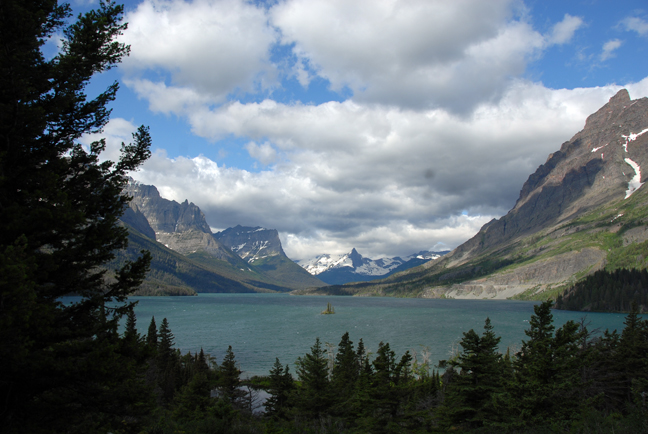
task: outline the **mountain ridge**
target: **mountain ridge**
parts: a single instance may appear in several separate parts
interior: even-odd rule
[[[170,287],[174,293],[181,289],[185,292],[285,292],[301,288],[323,286],[324,283],[304,272],[284,255],[277,235],[278,248],[275,252],[279,255],[270,261],[247,261],[234,252],[213,234],[200,208],[187,200],[181,203],[162,198],[155,186],[147,185],[131,180],[124,191],[133,198],[120,220],[130,231],[130,245],[125,255],[134,257],[142,249],[151,251],[153,255],[152,270],[145,282],[145,293],[165,292]],[[178,279],[177,274],[186,276]]]
[[[305,260],[297,261],[297,263],[310,273],[326,283],[333,285],[338,284],[343,284],[356,281],[368,281],[386,277],[396,272],[401,271],[420,265],[429,260],[436,259],[449,251],[439,252],[421,251],[403,258],[399,257],[372,259],[364,257],[353,247],[350,253],[339,255],[324,254]]]
[[[645,178],[640,169],[648,167],[648,98],[631,100],[627,90],[621,90],[596,112],[588,117],[582,130],[560,146],[524,183],[514,207],[505,215],[484,225],[476,235],[443,257],[385,279],[368,283],[322,288],[314,293],[334,293],[354,295],[391,295],[460,298],[541,298],[554,295],[569,285],[601,268],[611,267],[611,257],[622,254],[625,247],[648,240],[648,195],[642,185]]]

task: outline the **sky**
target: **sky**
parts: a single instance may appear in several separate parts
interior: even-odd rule
[[[619,89],[627,88],[632,99],[648,96],[648,4],[644,1],[572,0],[275,0],[263,1],[221,0],[129,0],[124,3],[128,28],[119,39],[131,46],[130,55],[117,67],[96,77],[86,90],[91,97],[116,80],[121,84],[117,99],[112,105],[112,116],[102,135],[109,142],[104,158],[117,159],[120,146],[141,125],[149,126],[153,141],[152,156],[133,177],[142,183],[155,185],[163,197],[181,202],[187,199],[201,208],[214,232],[238,225],[278,229],[286,255],[297,261],[321,254],[343,254],[354,248],[369,258],[405,256],[424,250],[451,250],[475,235],[484,224],[507,213],[513,207],[525,180],[558,148],[584,127],[586,118],[605,104]],[[97,6],[98,0],[70,0],[76,14]],[[86,145],[97,137],[83,137]]]

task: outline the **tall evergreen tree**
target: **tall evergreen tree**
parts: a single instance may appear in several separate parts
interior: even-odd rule
[[[154,316],[153,316],[149,325],[149,326],[146,338],[147,345],[152,349],[156,350],[157,352],[158,340],[157,327]]]
[[[639,314],[638,306],[636,302],[632,302],[630,312],[627,316],[624,322],[625,326],[622,332],[619,340],[617,350],[613,362],[619,375],[623,389],[623,398],[625,402],[633,402],[633,395],[648,394],[648,320],[642,320]]]
[[[121,21],[123,9],[111,2],[101,3],[97,9],[80,16],[69,27],[64,24],[71,14],[69,5],[58,5],[57,0],[3,0],[0,5],[0,219],[3,225],[0,235],[0,342],[0,424],[5,432],[105,431],[109,427],[121,424],[125,417],[134,412],[136,395],[120,395],[120,391],[133,377],[133,366],[114,340],[120,317],[131,309],[125,298],[143,279],[151,257],[147,254],[116,271],[113,280],[109,280],[105,266],[115,258],[113,252],[127,245],[127,231],[117,223],[130,198],[122,194],[128,172],[136,169],[149,156],[150,138],[147,128],[141,127],[134,136],[134,144],[122,146],[122,155],[116,163],[99,161],[99,156],[106,146],[103,140],[92,143],[87,150],[77,142],[83,134],[100,132],[109,120],[108,103],[114,99],[118,88],[116,83],[93,99],[86,97],[85,88],[92,76],[115,66],[130,49],[115,39],[126,27]],[[60,32],[66,37],[58,54],[49,60],[42,53],[43,44]],[[81,297],[73,303],[62,303],[61,296],[76,295]]]
[[[492,325],[488,317],[485,322],[483,335],[481,337],[472,329],[464,334],[460,343],[462,350],[457,359],[450,363],[453,368],[458,370],[458,374],[453,377],[452,383],[448,385],[444,403],[441,409],[442,419],[446,426],[461,425],[471,428],[478,428],[488,424],[496,418],[497,414],[493,406],[493,399],[494,395],[502,392],[504,384],[504,367],[501,355],[496,351],[501,338],[495,336]]]
[[[273,419],[283,419],[287,418],[287,414],[289,407],[289,401],[295,387],[293,378],[289,372],[289,365],[283,367],[278,358],[277,358],[270,372],[269,381],[270,379],[270,386],[268,390],[270,396],[266,401],[264,405],[266,410],[266,414],[270,415]]]
[[[297,391],[296,407],[301,413],[310,418],[316,419],[316,418],[328,415],[332,402],[332,398],[330,384],[328,376],[328,363],[324,349],[322,347],[320,339],[316,338],[315,344],[311,348],[311,352],[297,359],[297,373],[301,386]]]
[[[234,407],[237,407],[243,394],[240,390],[240,376],[241,372],[237,365],[234,353],[231,346],[229,346],[219,370],[219,388],[223,397],[227,401]]]
[[[515,375],[508,387],[509,399],[507,412],[517,416],[512,422],[513,426],[523,427],[559,424],[565,425],[578,416],[588,403],[582,394],[584,386],[580,368],[583,359],[579,346],[582,337],[579,325],[570,320],[554,334],[553,317],[551,313],[552,301],[547,301],[534,307],[535,314],[530,319],[530,329],[525,331],[530,340],[524,341],[515,361]]]
[[[331,385],[332,389],[335,394],[338,405],[335,411],[338,414],[345,414],[347,409],[347,402],[352,396],[354,392],[359,372],[357,359],[357,355],[353,346],[353,342],[350,339],[347,331],[342,337],[339,344],[331,377]]]

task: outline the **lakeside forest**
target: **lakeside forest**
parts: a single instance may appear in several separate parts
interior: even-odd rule
[[[319,340],[296,363],[278,360],[267,376],[243,381],[231,346],[220,362],[204,352],[183,354],[175,347],[171,326],[164,318],[159,325],[152,321],[145,337],[137,333],[134,305],[127,297],[142,283],[152,258],[146,250],[114,271],[105,267],[128,242],[128,232],[118,221],[130,199],[123,194],[129,172],[136,170],[150,155],[151,138],[145,125],[139,128],[116,162],[100,160],[107,143],[101,139],[85,148],[77,142],[84,134],[100,132],[110,117],[109,103],[117,97],[117,82],[90,100],[83,90],[94,75],[113,68],[130,49],[115,39],[127,26],[121,20],[124,8],[112,2],[101,2],[97,9],[80,16],[70,26],[71,8],[54,0],[5,0],[0,3],[0,69],[0,222],[0,374],[0,428],[5,433],[295,433],[496,432],[648,432],[648,321],[641,319],[636,304],[632,304],[623,331],[595,334],[584,324],[569,322],[555,330],[549,301],[537,305],[520,352],[514,353],[499,347],[499,338],[487,318],[483,330],[464,332],[460,352],[446,361],[419,360],[409,353],[396,355],[384,341],[375,354],[367,354],[361,340],[354,344],[347,333],[342,337],[332,366]],[[59,54],[47,59],[41,49],[48,39],[60,32],[66,37]],[[262,388],[270,395],[262,415],[252,413]],[[79,295],[79,301],[63,305],[62,296]]]
[[[110,339],[115,342],[120,353],[136,359],[137,395],[130,407],[140,411],[121,421],[122,432],[169,433],[420,433],[426,432],[595,433],[635,433],[648,431],[648,408],[645,401],[648,385],[648,321],[640,318],[635,303],[627,316],[621,333],[605,331],[602,335],[588,331],[586,324],[569,321],[556,331],[551,312],[551,300],[536,306],[519,353],[499,352],[500,340],[487,317],[481,333],[471,330],[464,333],[460,343],[461,350],[450,358],[434,364],[409,353],[397,356],[387,343],[380,343],[375,355],[367,353],[361,338],[355,347],[347,332],[342,336],[332,361],[317,338],[310,351],[295,362],[283,365],[278,358],[267,376],[242,380],[233,349],[229,346],[220,364],[204,352],[183,354],[175,348],[173,334],[165,318],[157,329],[154,317],[145,336],[138,335],[134,311],[129,311],[125,330],[120,337],[115,331]],[[257,390],[266,391],[270,396],[262,403]],[[264,412],[254,411],[262,406]]]

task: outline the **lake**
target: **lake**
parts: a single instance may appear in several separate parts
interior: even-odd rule
[[[496,334],[502,337],[499,350],[505,353],[507,346],[516,352],[521,346],[535,302],[499,300],[462,300],[312,296],[292,296],[285,294],[200,294],[196,297],[130,297],[138,302],[135,309],[139,332],[145,334],[153,315],[158,326],[166,316],[175,339],[175,344],[183,353],[199,351],[201,347],[220,362],[230,344],[245,378],[255,375],[267,375],[277,357],[295,374],[294,363],[298,357],[308,353],[316,338],[336,348],[342,335],[348,331],[355,346],[362,339],[369,351],[375,351],[381,341],[390,344],[398,358],[408,350],[419,355],[428,351],[432,364],[447,358],[458,348],[463,333],[472,328],[481,335],[486,317],[490,317]],[[589,313],[554,310],[554,325],[558,327],[570,319],[579,320],[584,317],[590,324],[589,329],[599,328],[622,331],[625,314]],[[335,315],[320,315],[329,301],[334,308]]]

